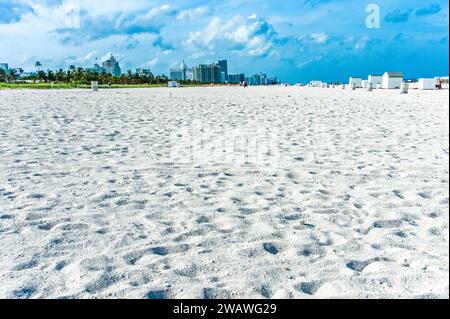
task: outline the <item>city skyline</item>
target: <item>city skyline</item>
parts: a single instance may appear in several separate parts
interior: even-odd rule
[[[41,61],[45,69],[65,68],[72,64],[88,67],[112,53],[121,63],[122,69],[149,68],[156,74],[167,74],[170,68],[177,67],[184,58],[194,65],[202,64],[206,61],[217,61],[220,57],[227,56],[228,63],[234,67],[228,73],[239,72],[253,74],[263,71],[277,76],[286,82],[306,82],[312,79],[327,81],[343,81],[352,76],[383,72],[387,70],[402,71],[407,78],[448,75],[448,2],[439,0],[429,1],[378,1],[376,5],[379,11],[379,25],[373,26],[367,25],[367,20],[373,9],[368,3],[359,1],[323,0],[287,1],[280,7],[261,1],[244,2],[236,0],[226,1],[191,1],[187,4],[181,1],[112,1],[107,7],[99,1],[56,0],[52,1],[0,0],[0,37],[0,62],[30,70],[36,61]]]
[[[239,84],[245,81],[251,85],[265,85],[280,84],[281,82],[277,76],[269,76],[265,73],[259,72],[246,77],[244,73],[240,72],[228,72],[228,62],[226,58],[212,63],[202,63],[192,67],[188,67],[184,59],[179,67],[169,69],[169,73],[158,74],[154,74],[150,68],[141,67],[125,70],[122,69],[118,60],[111,53],[100,60],[96,59],[93,65],[88,66],[80,65],[72,65],[55,70],[48,69],[44,72],[45,68],[40,61],[35,61],[32,70],[25,70],[21,67],[11,66],[7,63],[0,63],[0,69],[4,70],[8,74],[9,70],[14,70],[17,79],[27,80],[38,76],[39,71],[46,73],[55,73],[79,69],[86,71],[92,74],[95,73],[99,75],[104,74],[109,74],[117,78],[128,74],[148,75],[165,77],[170,80],[201,83],[234,84]]]
[[[264,85],[279,84],[280,82],[276,76],[270,77],[261,72],[245,77],[245,73],[228,73],[228,62],[226,58],[209,64],[202,63],[192,67],[188,67],[184,59],[179,67],[169,69],[169,79],[176,81],[188,81],[204,83],[220,83],[239,84],[245,81],[252,85]]]

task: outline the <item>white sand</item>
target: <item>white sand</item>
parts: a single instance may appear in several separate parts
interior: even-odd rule
[[[339,297],[392,298],[403,297],[434,298],[449,297],[449,126],[448,92],[412,92],[402,96],[396,91],[355,91],[336,89],[293,88],[214,88],[89,91],[0,91],[0,298],[185,298],[318,298]],[[192,166],[167,161],[167,154],[173,143],[171,132],[190,126],[195,118],[212,125],[208,130],[218,133],[229,128],[256,130],[256,126],[276,128],[279,133],[279,158],[268,152],[259,164],[209,163]],[[277,160],[278,167],[269,166]]]

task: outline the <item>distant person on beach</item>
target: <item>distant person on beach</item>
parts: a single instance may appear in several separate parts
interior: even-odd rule
[[[442,89],[442,84],[440,79],[438,79],[436,84],[436,88],[438,89]]]
[[[110,81],[108,84],[109,88],[110,87],[112,86],[112,82]]]
[[[245,80],[243,83],[244,88],[245,88],[249,85],[248,84]]]

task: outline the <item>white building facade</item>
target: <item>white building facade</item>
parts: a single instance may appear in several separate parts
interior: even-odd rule
[[[349,84],[350,88],[354,88],[352,87],[358,88],[362,88],[362,78],[360,77],[350,77],[349,80]]]
[[[369,75],[368,78],[368,82],[371,82],[373,88],[376,88],[378,84],[382,84],[383,80],[383,75]]]
[[[312,81],[310,81],[309,86],[312,87],[318,87],[318,88],[322,87],[322,83],[323,85],[322,81],[314,80]]]
[[[421,90],[432,90],[436,89],[436,84],[437,82],[435,78],[420,78],[418,81],[418,89]]]
[[[386,72],[383,76],[382,88],[385,89],[400,89],[404,78],[403,74],[400,72]]]

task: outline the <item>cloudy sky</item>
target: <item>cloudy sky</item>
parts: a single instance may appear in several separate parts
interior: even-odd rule
[[[32,70],[36,60],[41,61],[45,68],[65,68],[72,64],[87,67],[111,53],[117,57],[124,71],[138,67],[150,67],[155,74],[167,74],[170,67],[178,65],[184,59],[189,66],[201,63],[208,63],[225,58],[229,60],[229,71],[250,74],[261,72],[279,76],[282,80],[292,82],[313,80],[342,81],[352,75],[363,75],[387,71],[403,71],[408,78],[449,74],[449,9],[448,0],[286,0],[282,1],[252,0],[162,0],[0,0],[0,62],[6,62],[13,66]],[[380,11],[379,28],[368,28],[367,18],[374,11],[366,12],[368,4],[376,4]]]

